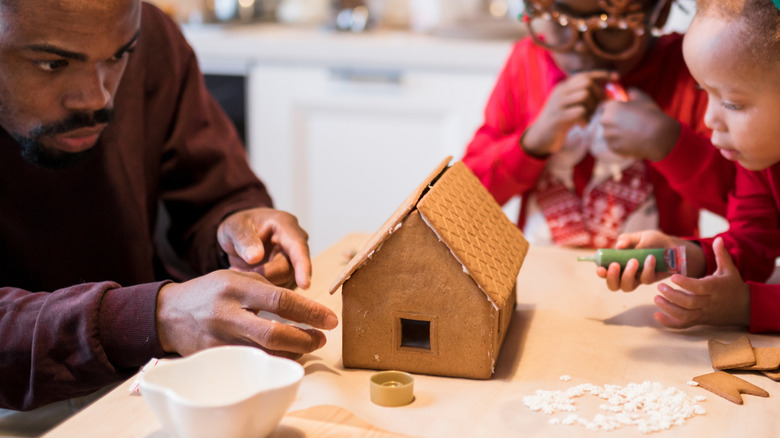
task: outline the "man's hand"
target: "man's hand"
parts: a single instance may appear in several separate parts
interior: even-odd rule
[[[628,102],[615,101],[608,101],[604,103],[601,123],[604,130],[604,138],[610,150],[618,155],[653,161],[660,161],[670,153],[676,144],[681,132],[681,126],[679,122],[665,114],[655,102],[647,95],[636,89],[630,89]]]
[[[255,272],[260,274],[276,285],[293,288],[296,284],[304,289],[309,288],[311,276],[311,263],[307,241],[309,236],[299,225],[297,219],[289,213],[268,208],[257,208],[238,212],[227,217],[219,226],[217,235],[220,246],[227,255],[231,268],[240,271]]]
[[[726,249],[721,237],[715,239],[713,246],[717,264],[717,268],[713,275],[700,279],[691,278],[680,275],[673,275],[670,281],[682,289],[675,289],[665,284],[659,284],[658,289],[661,294],[655,297],[655,302],[661,311],[654,314],[654,318],[665,326],[672,328],[686,328],[701,324],[716,325],[737,325],[745,327],[750,324],[750,296],[749,287],[742,279]]]
[[[606,81],[618,79],[616,73],[605,71],[589,71],[572,75],[556,85],[549,96],[536,121],[526,131],[522,139],[522,147],[528,153],[534,156],[545,156],[558,152],[563,146],[569,131],[576,124],[587,125],[600,102],[604,99],[605,94],[604,85]]]
[[[158,334],[161,345],[166,352],[179,354],[185,356],[206,348],[222,345],[247,345],[260,347],[273,354],[291,358],[295,358],[322,347],[326,341],[325,335],[319,329],[331,330],[337,326],[338,320],[334,312],[322,305],[306,298],[297,292],[273,285],[257,273],[220,270],[181,284],[174,283],[163,286],[158,296],[157,310]],[[257,313],[264,310],[286,319],[314,327],[309,330],[257,317]]]

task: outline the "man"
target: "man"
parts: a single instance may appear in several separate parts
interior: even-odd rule
[[[133,375],[148,359],[169,354],[187,355],[208,347],[225,344],[253,345],[292,358],[322,347],[326,338],[319,329],[334,329],[338,319],[331,310],[281,286],[309,286],[311,268],[306,235],[293,216],[273,209],[263,184],[252,174],[235,131],[206,90],[193,53],[174,24],[154,7],[136,0],[0,0],[0,269],[0,408],[25,410],[90,393]],[[203,276],[181,283],[167,281],[154,237],[159,205],[163,205],[172,222],[167,233],[171,246]],[[317,328],[305,330],[256,317],[262,309]]]

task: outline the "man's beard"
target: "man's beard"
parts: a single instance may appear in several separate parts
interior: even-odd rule
[[[64,133],[78,129],[110,122],[114,115],[114,110],[109,108],[96,111],[92,114],[84,113],[73,113],[65,120],[35,127],[26,136],[14,133],[10,134],[19,144],[22,157],[29,162],[50,169],[62,169],[72,167],[82,162],[91,155],[94,148],[90,148],[80,152],[66,152],[45,146],[38,139],[44,136],[50,136]]]

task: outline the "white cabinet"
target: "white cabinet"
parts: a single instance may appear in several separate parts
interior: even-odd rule
[[[274,198],[277,207],[295,214],[309,234],[312,254],[316,254],[349,232],[374,232],[442,159],[449,155],[459,159],[466,145],[481,122],[483,109],[499,71],[439,71],[409,68],[371,67],[356,65],[304,65],[264,63],[258,62],[250,69],[248,84],[248,143],[251,165],[267,185]]]
[[[363,33],[324,32],[318,29],[259,24],[228,26],[183,26],[205,73],[247,76],[247,145],[252,167],[268,187],[277,207],[295,214],[309,234],[313,256],[349,232],[374,232],[436,165],[449,154],[459,159],[482,120],[483,109],[499,72],[510,52],[513,41],[443,37],[393,30],[380,30]]]

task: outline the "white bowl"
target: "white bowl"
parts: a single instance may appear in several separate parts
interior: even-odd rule
[[[164,428],[172,437],[185,438],[203,438],[264,437],[271,433],[294,400],[304,372],[301,365],[291,360],[272,356],[257,348],[242,346],[225,346],[207,349],[185,358],[161,363],[142,374],[139,383],[142,396]]]

